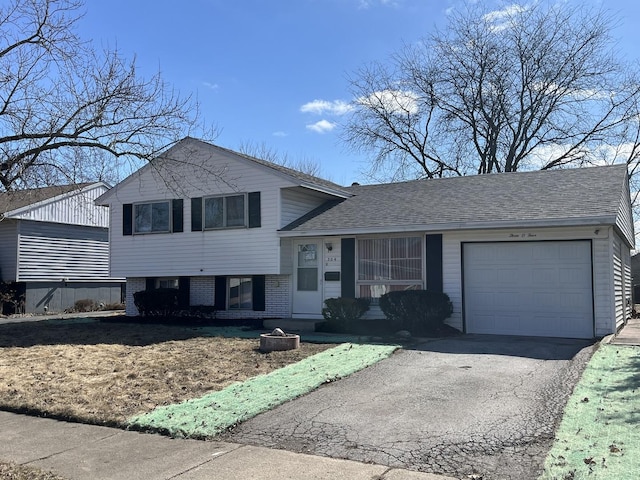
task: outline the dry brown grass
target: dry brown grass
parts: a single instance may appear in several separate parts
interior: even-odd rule
[[[0,479],[7,480],[65,480],[64,478],[52,473],[29,467],[22,466],[11,463],[0,462]]]
[[[258,351],[258,331],[255,340],[201,336],[199,330],[169,326],[108,323],[73,323],[61,322],[33,322],[0,325],[0,409],[32,412],[55,417],[99,424],[121,425],[131,416],[147,412],[160,405],[166,405],[201,396],[209,392],[222,389],[232,383],[272,371],[326,349],[332,346],[303,343],[299,350],[263,354]]]

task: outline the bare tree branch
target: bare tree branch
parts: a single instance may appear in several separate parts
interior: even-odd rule
[[[0,188],[5,190],[59,182],[92,180],[108,171],[116,174],[123,164],[138,165],[150,160],[183,137],[193,135],[209,140],[216,136],[216,128],[204,126],[200,118],[197,101],[189,96],[182,96],[165,83],[159,73],[144,79],[136,72],[135,60],[127,61],[115,50],[96,50],[91,43],[83,41],[75,34],[75,25],[81,18],[81,2],[74,0],[12,0],[0,8]]]
[[[342,133],[344,139],[354,150],[374,154],[368,173],[384,180],[515,171],[523,169],[544,169],[603,162],[602,152],[615,153],[610,146],[631,145],[617,153],[629,153],[631,161],[622,155],[606,158],[607,163],[627,161],[632,176],[638,171],[640,101],[640,71],[618,58],[611,34],[616,19],[605,11],[548,2],[534,2],[521,5],[514,4],[499,12],[484,11],[477,5],[450,15],[446,30],[438,31],[418,44],[407,45],[385,64],[377,63],[361,68],[350,80],[354,109]]]

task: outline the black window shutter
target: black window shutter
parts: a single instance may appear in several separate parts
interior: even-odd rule
[[[122,232],[124,236],[128,236],[132,235],[133,231],[133,204],[123,204],[123,219]]]
[[[442,234],[428,234],[426,237],[426,273],[427,289],[431,291],[443,293],[443,271],[442,248]]]
[[[179,290],[178,297],[178,306],[181,308],[185,308],[189,306],[190,302],[190,277],[179,277],[178,290]]]
[[[355,238],[343,238],[341,241],[341,296],[347,298],[355,298]]]
[[[153,290],[157,287],[155,287],[156,283],[156,278],[154,277],[147,277],[146,280],[146,284],[145,289],[148,290]]]
[[[172,231],[176,233],[183,232],[183,199],[172,199]]]
[[[248,228],[254,228],[261,227],[261,201],[260,192],[252,192],[248,194]]]
[[[266,311],[266,306],[265,275],[254,275],[252,278],[252,291],[253,311]]]
[[[202,224],[202,197],[191,198],[191,231],[203,231]]]
[[[227,276],[216,276],[215,281],[214,302],[216,310],[226,310],[227,308],[226,302],[227,302]]]

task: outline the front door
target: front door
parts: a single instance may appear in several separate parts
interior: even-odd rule
[[[294,283],[293,306],[293,314],[298,316],[307,315],[320,315],[322,310],[322,288],[321,275],[322,257],[321,241],[317,239],[306,239],[294,242]]]

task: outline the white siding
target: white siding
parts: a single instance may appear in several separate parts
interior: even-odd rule
[[[623,247],[623,260],[624,278],[625,280],[624,285],[625,297],[626,321],[631,317],[633,308],[632,291],[632,284],[633,282],[631,270],[631,254],[629,249]]]
[[[280,274],[280,240],[276,233],[279,226],[279,214],[280,188],[291,186],[291,182],[277,175],[273,175],[256,165],[239,161],[233,157],[214,152],[204,159],[210,162],[205,166],[193,165],[200,157],[183,162],[175,162],[159,171],[146,167],[112,190],[107,199],[111,206],[111,275],[127,277]],[[210,195],[261,191],[261,227],[191,232],[191,205],[190,198]],[[175,233],[122,236],[122,204],[156,200],[184,198],[184,233]],[[195,152],[202,156],[208,152]],[[177,158],[181,152],[174,152]]]
[[[87,227],[40,222],[30,222],[20,221],[18,235],[18,281],[60,281],[65,278],[71,281],[85,280],[104,281],[110,279],[108,271],[109,257],[108,233],[106,228]]]
[[[613,244],[613,268],[614,290],[615,312],[615,317],[616,327],[620,326],[625,322],[624,307],[624,270],[622,264],[622,254],[621,243],[618,239],[614,239]]]
[[[612,291],[612,279],[608,273],[612,262],[608,245],[610,245],[612,232],[610,228],[605,227],[599,228],[557,228],[514,230],[492,230],[453,232],[444,232],[443,237],[443,289],[449,296],[453,304],[454,310],[447,323],[458,329],[463,329],[462,300],[462,265],[461,246],[462,242],[485,241],[538,241],[547,240],[592,239],[592,244],[594,287],[594,311],[596,330],[596,335],[601,336],[613,332],[615,327],[611,309],[613,304]]]
[[[616,220],[616,224],[623,236],[623,238],[630,247],[634,247],[635,238],[634,231],[633,215],[632,213],[628,181],[627,181],[622,193],[618,210],[618,214]]]
[[[629,250],[624,241],[614,234],[613,239],[613,287],[615,303],[615,323],[616,329],[621,328],[630,317],[632,308],[631,301],[631,277],[630,254]]]
[[[293,274],[293,239],[289,238],[280,238],[280,274]]]
[[[0,281],[16,281],[17,277],[17,222],[10,219],[5,219],[0,222]]]
[[[27,209],[20,209],[18,214],[14,215],[13,218],[38,221],[78,225],[101,227],[107,228],[109,225],[109,210],[104,207],[95,205],[94,200],[108,189],[104,186],[96,186],[85,191],[77,193],[73,195],[66,195],[57,200],[44,202]]]
[[[299,187],[294,188],[284,189],[281,192],[281,217],[279,229],[285,226],[309,212],[315,208],[323,204],[327,199],[327,197]]]
[[[592,239],[593,270],[594,292],[594,305],[595,331],[596,336],[603,336],[613,332],[615,320],[614,310],[613,279],[612,242],[612,228],[607,228],[610,234],[605,238]]]

